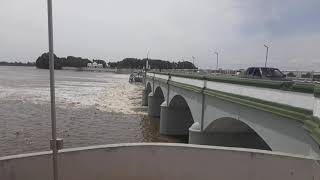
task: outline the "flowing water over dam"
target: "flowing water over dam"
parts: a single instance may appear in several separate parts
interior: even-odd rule
[[[142,84],[128,84],[128,75],[108,73],[56,70],[56,91],[57,125],[58,137],[64,139],[64,147],[67,148],[94,145],[116,143],[143,142],[186,142],[187,137],[169,137],[159,135],[159,120],[155,118],[151,118],[147,116],[147,107],[141,107],[141,94],[144,87]],[[0,156],[49,150],[49,140],[51,136],[50,104],[49,83],[49,71],[35,68],[36,67],[10,67],[2,66],[0,69]]]

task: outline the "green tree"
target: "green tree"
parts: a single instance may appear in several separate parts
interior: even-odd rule
[[[42,69],[49,69],[49,53],[44,53],[39,57],[37,58],[36,63],[36,67]],[[63,64],[62,60],[55,55],[54,56],[54,68],[56,69],[60,69],[62,68],[62,64]]]

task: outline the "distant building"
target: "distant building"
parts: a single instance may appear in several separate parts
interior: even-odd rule
[[[87,68],[103,68],[103,64],[99,64],[95,62],[91,63],[89,63],[87,64]]]

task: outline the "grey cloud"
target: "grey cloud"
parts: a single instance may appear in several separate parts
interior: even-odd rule
[[[310,61],[311,66],[305,67],[319,69],[313,62],[319,58],[316,47],[320,45],[319,32],[319,25],[316,18],[309,18],[320,15],[316,9],[320,8],[319,2],[315,0],[303,1],[294,0],[278,1],[274,0],[270,1],[254,0],[243,1],[233,0],[220,1],[216,0],[174,0],[138,0],[134,1],[130,0],[54,0],[54,25],[55,51],[58,56],[64,56],[71,55],[112,60],[120,60],[126,57],[145,57],[147,50],[151,50],[151,57],[170,60],[176,60],[181,59],[190,60],[191,56],[195,56],[197,65],[204,68],[215,68],[214,56],[208,53],[208,49],[221,51],[221,66],[225,68],[243,68],[253,64],[258,65],[264,62],[264,43],[269,43],[271,47],[270,52],[270,65],[285,67],[285,63],[299,67],[306,62]],[[2,0],[0,7],[0,60],[34,60],[43,52],[47,50],[47,40],[46,1],[40,0],[25,1],[15,0]],[[301,41],[305,48],[301,52]],[[292,59],[297,59],[293,64]]]

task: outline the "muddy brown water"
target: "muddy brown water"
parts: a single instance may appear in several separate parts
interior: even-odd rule
[[[128,83],[128,75],[100,72],[67,71],[61,70],[56,72],[56,95],[57,117],[57,125],[58,137],[63,138],[65,148],[79,147],[95,145],[118,143],[149,142],[176,142],[187,143],[187,137],[173,137],[163,136],[159,134],[159,118],[151,118],[147,116],[147,107],[141,106],[141,100],[143,84],[132,84]],[[12,67],[0,66],[0,156],[43,151],[49,150],[49,141],[51,134],[49,80],[49,71],[38,69],[34,67]]]

